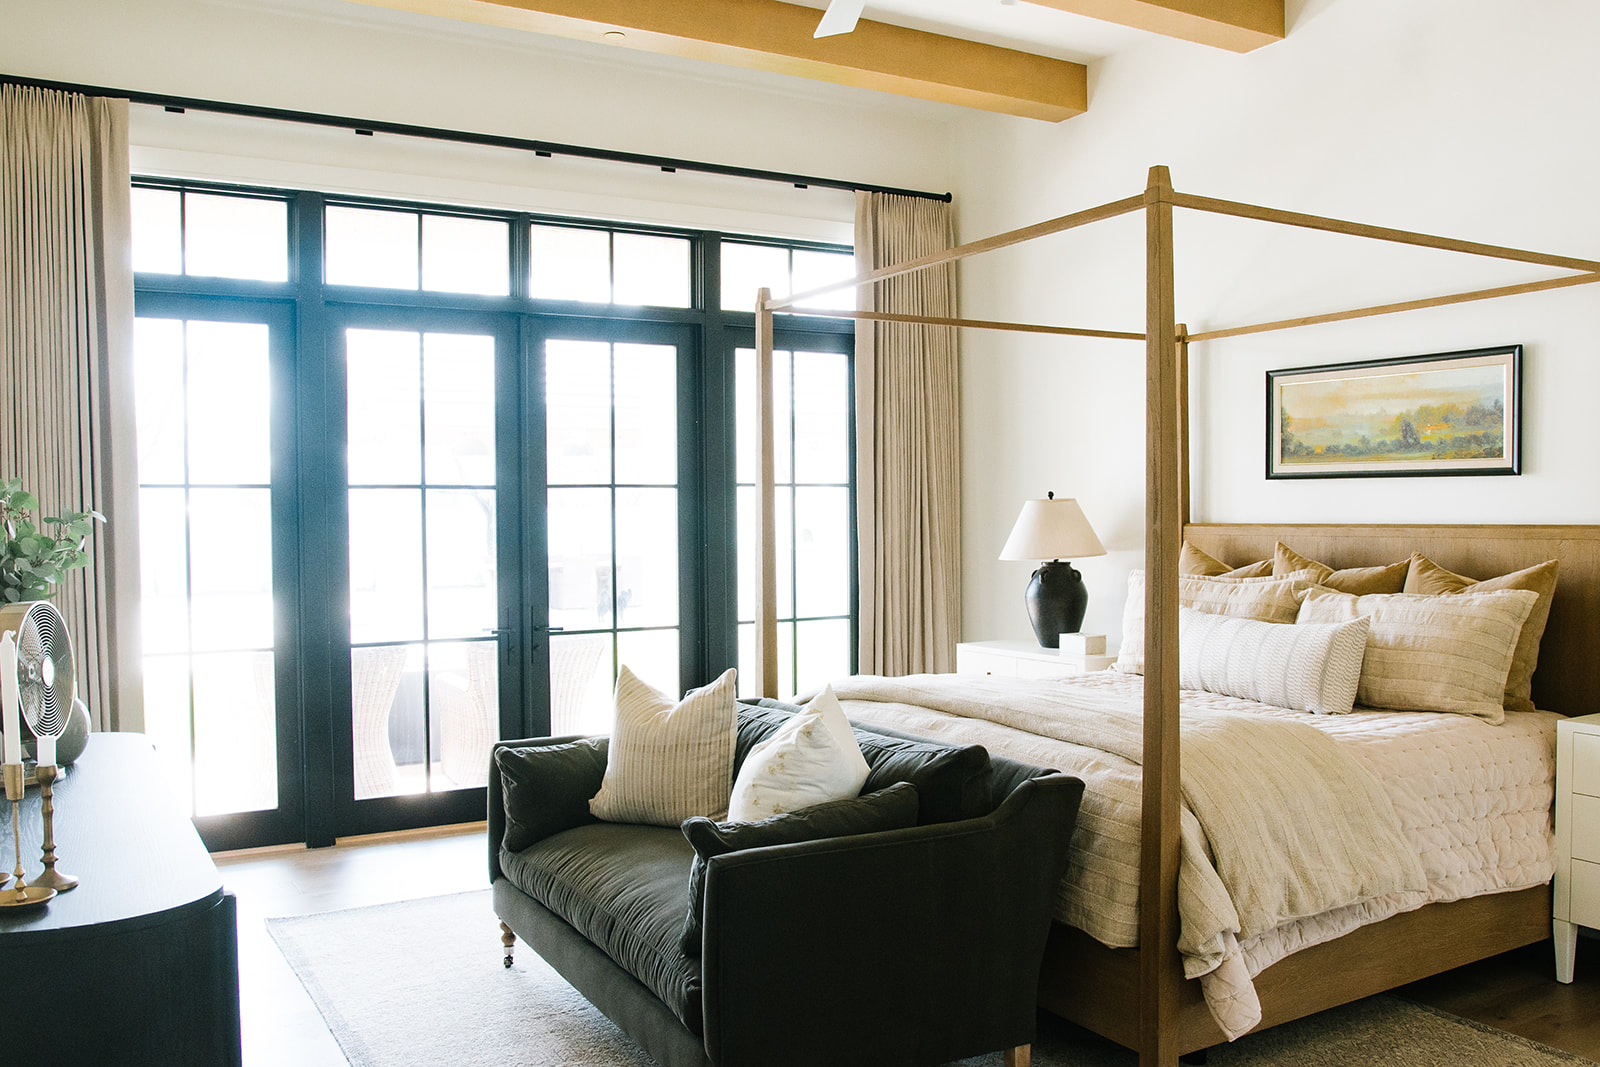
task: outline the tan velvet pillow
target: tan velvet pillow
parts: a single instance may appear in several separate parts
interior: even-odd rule
[[[1522,628],[1506,683],[1504,698],[1504,708],[1515,711],[1530,711],[1535,709],[1531,697],[1531,679],[1536,668],[1540,643],[1546,627],[1558,577],[1559,562],[1552,560],[1499,577],[1478,581],[1448,571],[1421,554],[1413,554],[1404,588],[1405,593],[1432,594],[1455,594],[1465,592],[1485,592],[1506,589],[1528,589],[1538,594],[1538,599]]]
[[[1411,561],[1405,560],[1387,566],[1335,569],[1323,563],[1306,558],[1278,541],[1275,547],[1273,570],[1274,577],[1306,571],[1312,571],[1315,584],[1355,595],[1400,593],[1404,591]]]
[[[1181,547],[1179,569],[1181,575],[1212,577],[1251,578],[1274,576],[1272,561],[1265,560],[1232,569],[1226,564],[1185,541]]]
[[[1476,716],[1496,725],[1504,720],[1503,689],[1520,631],[1538,596],[1527,590],[1505,590],[1433,596],[1384,594],[1357,597],[1324,588],[1311,588],[1299,613],[1299,623],[1334,623],[1365,616],[1372,620],[1356,696],[1358,706],[1401,711],[1451,712]]]
[[[1303,600],[1312,584],[1305,574],[1283,578],[1261,577],[1252,578],[1179,576],[1179,605],[1207,613],[1284,624],[1295,622]],[[1144,674],[1145,608],[1145,589],[1144,570],[1130,571],[1123,621],[1122,644],[1115,668],[1122,673]]]

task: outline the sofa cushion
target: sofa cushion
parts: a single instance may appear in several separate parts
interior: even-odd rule
[[[679,829],[631,824],[595,823],[557,833],[518,853],[501,852],[500,865],[511,883],[572,926],[650,990],[697,1036],[703,1031],[700,965],[681,951],[686,893],[694,850]]]
[[[861,792],[872,793],[904,780],[917,788],[919,803],[918,825],[984,816],[992,811],[990,758],[986,749],[978,745],[955,747],[932,741],[892,735],[855,725],[854,733],[862,754],[871,769]],[[741,703],[738,714],[735,772],[755,745],[778,729],[799,707],[764,698],[756,703]]]
[[[588,804],[598,787],[607,762],[607,738],[599,737],[546,746],[497,747],[493,756],[501,779],[505,824],[502,847],[513,854],[552,834],[595,821]]]
[[[918,812],[917,793],[913,785],[902,782],[864,796],[829,801],[752,822],[719,822],[704,818],[688,818],[682,825],[682,833],[695,850],[688,883],[688,910],[682,933],[682,949],[687,955],[698,956],[701,951],[706,865],[712,857],[746,849],[887,831],[915,826]]]

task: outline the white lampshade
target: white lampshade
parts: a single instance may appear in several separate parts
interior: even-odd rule
[[[1052,494],[1050,499],[1026,500],[999,558],[1003,560],[1045,561],[1104,555],[1106,551],[1074,499],[1055,499]]]

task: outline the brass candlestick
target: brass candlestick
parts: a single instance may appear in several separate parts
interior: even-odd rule
[[[78,877],[56,871],[57,861],[53,827],[53,782],[59,777],[59,769],[52,764],[41,764],[36,769],[36,777],[40,787],[43,824],[42,857],[44,869],[34,882],[33,886],[49,888],[61,892],[65,892],[79,885]]]
[[[4,764],[4,786],[7,799],[11,801],[14,845],[16,854],[15,888],[0,894],[0,908],[29,906],[46,902],[57,894],[54,888],[27,886],[24,880],[20,834],[20,804],[25,790],[23,766],[19,763],[13,764]]]

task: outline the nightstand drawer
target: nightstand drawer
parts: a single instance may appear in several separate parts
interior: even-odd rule
[[[988,675],[1012,677],[1017,674],[1017,659],[1010,656],[990,654],[962,647],[957,650],[956,671],[962,674]]]
[[[1600,797],[1600,735],[1590,733],[1574,732],[1573,737],[1571,790],[1576,793]]]
[[[1019,677],[1040,679],[1059,678],[1078,672],[1071,664],[1035,659],[1019,659],[1015,660],[1015,674]]]
[[[1600,864],[1573,859],[1571,866],[1571,884],[1569,921],[1585,926],[1600,928]]]
[[[1575,859],[1600,863],[1600,798],[1576,794],[1572,796],[1570,835],[1570,854]]]

